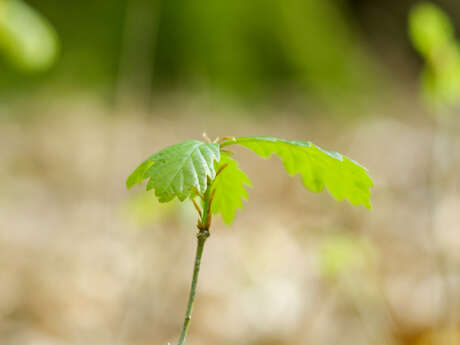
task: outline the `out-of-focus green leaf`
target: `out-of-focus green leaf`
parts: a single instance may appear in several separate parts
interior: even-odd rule
[[[447,14],[434,4],[428,2],[424,2],[415,6],[412,10],[409,19],[409,32],[413,45],[418,52],[422,55],[426,62],[426,66],[422,74],[422,95],[427,104],[438,110],[460,103],[460,50],[455,38],[453,26]],[[444,111],[438,111],[434,112],[444,114]]]
[[[248,199],[248,194],[243,185],[252,186],[251,182],[247,175],[238,167],[238,163],[230,157],[228,153],[221,153],[221,160],[216,165],[216,171],[223,169],[215,179],[212,186],[215,191],[215,193],[212,204],[212,214],[220,213],[226,224],[230,225],[234,221],[236,210],[243,208],[243,199]]]
[[[300,174],[304,185],[313,192],[321,192],[326,186],[332,196],[337,200],[348,199],[352,205],[362,205],[369,209],[371,208],[370,197],[370,188],[373,184],[365,168],[356,162],[336,152],[324,150],[310,142],[306,141],[292,141],[269,137],[242,137],[222,143],[222,147],[233,144],[239,144],[250,149],[262,157],[267,158],[274,154],[278,155],[281,159],[285,168],[290,175]]]
[[[128,187],[141,182],[145,179],[150,178],[147,186],[147,190],[153,189],[160,202],[168,202],[177,196],[182,202],[195,191],[202,194],[206,191],[208,184],[208,177],[214,180],[215,174],[214,161],[220,161],[220,153],[218,144],[209,144],[195,140],[190,140],[166,148],[155,154],[142,163],[128,178],[126,183]]]
[[[426,58],[434,58],[434,55],[449,46],[452,42],[454,38],[454,30],[448,16],[437,6],[428,2],[424,2],[417,5],[411,10],[409,20],[409,31],[414,47]]]
[[[0,0],[0,53],[6,57],[12,64],[23,70],[33,72],[47,69],[53,64],[57,56],[58,48],[58,41],[56,32],[45,18],[21,0]]]

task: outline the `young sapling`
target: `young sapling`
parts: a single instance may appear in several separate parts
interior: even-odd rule
[[[235,218],[236,210],[242,208],[244,199],[249,199],[245,186],[250,186],[251,182],[247,175],[240,169],[229,148],[233,145],[241,145],[251,150],[258,155],[267,158],[274,154],[278,155],[290,176],[300,174],[305,187],[314,192],[321,192],[326,187],[331,195],[337,200],[347,199],[352,205],[362,205],[370,210],[370,189],[373,183],[365,168],[356,162],[336,152],[324,150],[308,141],[292,141],[269,137],[224,137],[211,142],[191,140],[170,146],[154,154],[141,163],[127,179],[126,184],[128,188],[147,179],[147,190],[154,189],[156,196],[160,202],[168,202],[177,197],[180,201],[191,200],[198,214],[197,246],[190,292],[184,321],[178,345],[184,344],[191,318],[202,256],[205,243],[210,234],[212,215],[219,213],[229,226]]]

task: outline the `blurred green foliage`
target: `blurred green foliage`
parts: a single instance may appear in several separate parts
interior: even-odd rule
[[[278,91],[287,85],[318,94],[336,92],[337,97],[349,96],[361,89],[370,88],[371,64],[369,58],[359,45],[359,41],[348,20],[346,11],[340,9],[336,1],[301,0],[288,0],[250,1],[236,0],[229,2],[221,2],[209,0],[177,0],[163,3],[158,36],[155,71],[160,79],[179,82],[184,79],[191,81],[202,81],[216,89],[225,90],[235,93],[256,95],[262,92]]]
[[[35,72],[48,69],[56,59],[58,48],[57,36],[53,28],[47,20],[21,0],[0,0],[0,51],[5,58],[17,68],[26,72]]]
[[[30,88],[31,84],[58,83],[60,91],[79,89],[102,90],[115,94],[121,80],[136,73],[146,78],[147,84],[141,86],[150,90],[163,89],[203,89],[225,95],[255,99],[289,91],[336,100],[355,99],[363,95],[371,95],[376,83],[375,63],[366,50],[351,23],[347,7],[339,0],[262,0],[221,2],[208,0],[180,0],[162,1],[132,0],[61,2],[46,0],[29,0],[30,5],[45,15],[55,27],[62,42],[61,57],[52,72],[38,80],[24,78],[0,63],[0,88],[20,90]],[[21,0],[0,0],[6,2],[11,1],[26,6]],[[129,86],[133,89],[139,86],[136,80]],[[49,42],[40,46],[46,50]]]
[[[435,59],[437,54],[451,45],[454,39],[454,29],[447,15],[437,6],[431,3],[425,2],[426,3],[421,3],[414,7],[410,16],[410,32],[413,43],[416,49],[427,59],[431,60]]]
[[[437,6],[428,2],[424,2],[415,6],[410,13],[409,22],[409,31],[412,42],[415,48],[422,56],[426,62],[426,66],[423,72],[422,78],[423,96],[429,105],[438,110],[455,105],[460,103],[460,47],[456,40],[453,26],[448,16]],[[435,113],[447,113],[443,111]]]

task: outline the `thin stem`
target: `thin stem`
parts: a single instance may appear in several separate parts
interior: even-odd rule
[[[211,216],[211,210],[210,210],[213,194],[211,191],[211,181],[208,181],[208,188],[206,191],[203,202],[203,212],[198,224],[199,231],[197,235],[197,246],[192,281],[188,301],[186,313],[178,345],[183,345],[185,341],[191,319],[194,302],[196,293],[197,285],[203,252],[204,246],[206,241],[209,236],[209,231]]]
[[[183,345],[187,334],[191,318],[193,307],[196,291],[202,256],[205,242],[209,235],[209,230],[200,230],[197,236],[198,241],[195,260],[192,282],[189,296],[187,309],[182,330],[178,344],[179,345]]]

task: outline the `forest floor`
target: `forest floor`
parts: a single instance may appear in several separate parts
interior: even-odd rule
[[[196,107],[179,106],[159,108],[147,115],[134,112],[116,116],[93,104],[69,108],[56,106],[33,118],[0,120],[0,343],[11,345],[35,344],[138,345],[175,343],[180,330],[191,276],[195,243],[195,217],[193,207],[188,203],[158,204],[151,193],[144,193],[142,187],[125,190],[124,179],[143,159],[163,147],[191,138],[200,139],[204,130],[209,137],[224,136],[270,135],[291,139],[310,140],[324,148],[340,152],[367,166],[375,184],[372,190],[373,211],[333,201],[326,191],[316,195],[303,189],[300,178],[287,176],[277,158],[263,161],[242,149],[236,149],[242,167],[253,181],[249,200],[230,229],[216,216],[205,250],[194,315],[187,344],[240,345],[334,344],[349,345],[386,344],[422,345],[436,343],[436,339],[450,339],[445,344],[460,344],[460,195],[458,139],[452,138],[453,154],[437,193],[433,193],[432,126],[416,117],[392,117],[375,115],[351,120],[319,116],[303,117],[286,113],[262,112],[251,117],[218,111],[201,114]]]

